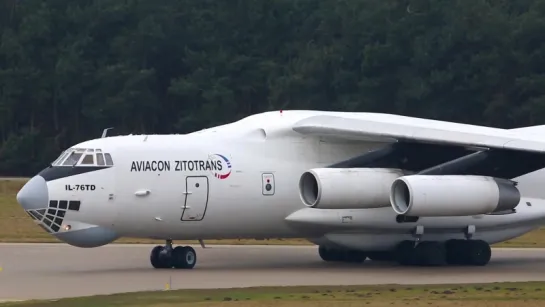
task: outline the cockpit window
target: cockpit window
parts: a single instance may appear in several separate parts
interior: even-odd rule
[[[102,166],[106,165],[105,164],[104,157],[102,153],[98,153],[96,154],[97,160],[97,165]]]
[[[66,157],[68,153],[67,151],[63,151],[59,157],[52,163],[52,165],[56,165],[61,163],[61,161],[63,161]]]
[[[63,152],[51,165],[56,166],[113,166],[113,161],[112,157],[110,153],[105,153],[100,149],[71,148]]]
[[[90,165],[94,165],[94,154],[86,154],[81,163],[81,164]]]
[[[71,166],[77,164],[77,163],[82,155],[82,153],[72,152],[70,156],[64,161],[63,165],[67,166]]]
[[[113,166],[113,161],[111,155],[108,153],[103,154],[105,155],[106,161],[106,165],[111,166]]]

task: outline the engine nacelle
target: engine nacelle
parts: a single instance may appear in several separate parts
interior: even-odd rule
[[[306,172],[301,176],[299,184],[300,196],[304,204],[308,207],[326,209],[357,209],[387,207],[390,206],[390,189],[391,185],[396,178],[404,175],[400,170],[375,168],[316,168]]]
[[[395,212],[401,215],[430,217],[437,216],[467,216],[490,213],[513,209],[519,204],[521,196],[519,190],[510,181],[481,176],[446,175],[442,176],[412,175],[398,178],[392,183],[390,201]]]

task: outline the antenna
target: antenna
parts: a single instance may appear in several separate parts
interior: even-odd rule
[[[101,138],[105,138],[107,135],[107,131],[111,129],[113,129],[113,127],[108,128],[104,129],[102,134]]]

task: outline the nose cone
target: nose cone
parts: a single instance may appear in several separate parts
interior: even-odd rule
[[[48,207],[49,197],[47,185],[46,181],[43,177],[38,175],[30,179],[17,194],[17,202],[26,210],[33,210],[40,209]]]

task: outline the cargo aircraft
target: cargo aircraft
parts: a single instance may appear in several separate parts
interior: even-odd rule
[[[323,260],[340,262],[389,261],[403,265],[451,265],[484,266],[492,258],[490,245],[517,237],[536,229],[545,223],[545,147],[544,126],[503,129],[386,114],[289,110],[255,114],[235,122],[182,135],[140,135],[106,136],[80,143],[64,151],[57,159],[26,183],[17,195],[17,201],[35,222],[47,232],[70,245],[87,248],[103,246],[121,237],[135,237],[165,240],[165,244],[151,249],[150,262],[154,268],[193,269],[197,260],[196,250],[189,246],[173,246],[173,240],[200,240],[214,239],[269,238],[305,238],[316,245],[318,254]]]

